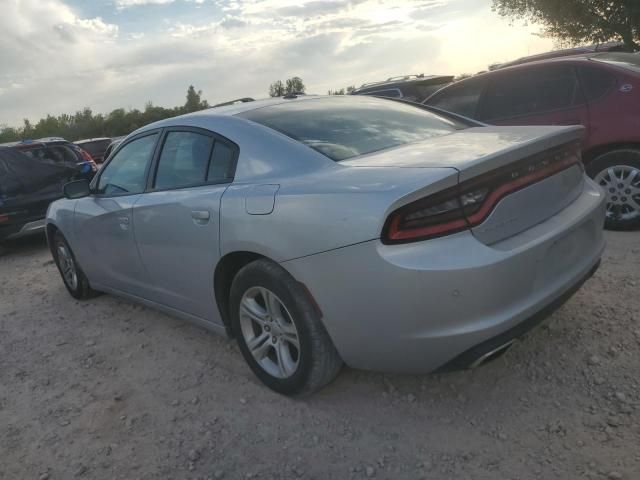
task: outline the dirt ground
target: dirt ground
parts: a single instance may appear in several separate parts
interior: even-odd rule
[[[276,395],[259,384],[245,364],[235,344],[186,323],[107,295],[79,303],[67,294],[42,238],[11,244],[0,258],[0,479],[290,479],[569,479],[640,479],[640,295],[640,233],[607,233],[608,244],[602,268],[565,306],[498,360],[475,370],[428,376],[391,376],[345,369],[334,383],[309,399],[292,400]]]

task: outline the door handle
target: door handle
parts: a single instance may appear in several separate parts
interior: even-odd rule
[[[122,216],[118,218],[120,224],[125,225],[129,225],[130,221],[130,220],[128,216]]]
[[[192,218],[197,221],[205,222],[209,220],[210,218],[210,212],[206,210],[195,210],[191,212],[191,214]]]

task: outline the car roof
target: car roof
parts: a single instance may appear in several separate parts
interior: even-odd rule
[[[580,54],[574,55],[550,58],[499,68],[494,70],[480,73],[446,86],[431,96],[433,96],[451,87],[478,79],[501,74],[505,72],[524,70],[542,65],[569,63],[589,63],[601,56],[611,55],[613,52],[597,52],[595,53]],[[620,53],[616,52],[616,54],[623,54],[625,53]],[[626,53],[628,55],[632,55],[634,54]]]
[[[52,144],[71,143],[63,138],[59,137],[44,137],[46,138],[34,139],[26,139],[19,141],[9,142],[0,144],[0,146],[11,147],[35,147],[42,146],[48,144]]]

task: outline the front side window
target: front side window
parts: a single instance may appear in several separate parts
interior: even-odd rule
[[[470,118],[477,118],[477,108],[483,90],[486,83],[485,79],[480,78],[465,81],[457,84],[452,85],[430,97],[425,103],[431,106],[460,115]]]
[[[335,161],[339,161],[409,143],[445,135],[468,126],[435,114],[419,107],[391,100],[364,96],[337,96],[330,98],[318,98],[282,103],[245,112],[238,115],[278,131],[314,149]]]
[[[172,131],[167,134],[159,161],[155,180],[154,189],[165,189],[204,184],[207,175],[207,171],[214,141],[212,137],[194,132],[188,132]]]
[[[493,76],[490,81],[483,99],[480,115],[480,119],[484,121],[496,120],[543,113],[572,107],[580,101],[580,96],[574,67],[565,65],[542,68],[529,68],[507,73],[503,73]]]
[[[116,195],[142,193],[145,189],[147,168],[152,157],[158,134],[156,133],[140,138],[134,140],[122,147],[103,170],[101,173],[98,184],[98,192],[102,194],[111,195]]]

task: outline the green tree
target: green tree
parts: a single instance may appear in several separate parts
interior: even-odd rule
[[[12,128],[4,125],[0,125],[0,143],[22,140],[28,138],[34,139],[53,136],[62,137],[68,140],[73,141],[85,138],[108,136],[117,136],[129,134],[134,130],[147,124],[188,112],[204,109],[209,107],[208,102],[202,98],[202,92],[190,86],[187,91],[185,105],[172,108],[155,107],[151,102],[147,102],[143,111],[136,109],[126,111],[122,108],[116,109],[108,114],[94,114],[90,108],[85,108],[72,114],[48,115],[33,124],[26,118],[20,128]]]
[[[286,80],[286,85],[285,89],[287,94],[305,93],[306,88],[303,81],[300,77],[295,76]]]
[[[285,87],[282,81],[278,80],[274,82],[269,86],[269,96],[272,97],[280,97],[284,95],[285,95]]]
[[[184,107],[184,112],[187,113],[193,112],[204,109],[210,107],[207,101],[202,99],[202,91],[200,90],[196,91],[193,85],[190,85],[187,91],[186,97],[186,101]]]
[[[303,82],[301,78],[296,76],[288,79],[284,82],[280,80],[273,82],[269,87],[269,97],[280,97],[289,94],[305,93],[306,87]]]
[[[506,18],[527,20],[544,25],[544,34],[557,40],[561,43],[574,45],[585,42],[601,43],[613,40],[620,40],[624,42],[626,49],[633,51],[640,48],[640,0],[493,0],[493,9]]]

